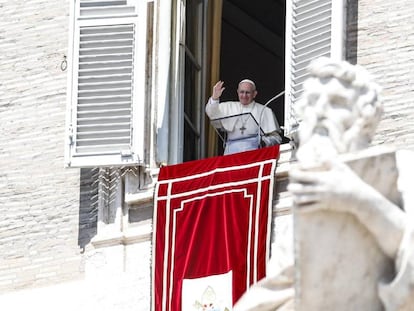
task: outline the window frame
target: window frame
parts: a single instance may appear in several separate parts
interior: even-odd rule
[[[169,153],[168,160],[169,164],[183,163],[185,149],[184,142],[184,127],[185,119],[184,104],[185,96],[184,92],[185,84],[185,77],[186,39],[185,33],[186,29],[186,0],[177,0],[175,3],[175,24],[174,40],[172,54],[172,65],[173,81],[176,81],[171,90],[169,124]],[[199,0],[201,13],[199,23],[200,29],[197,31],[201,38],[199,50],[199,64],[201,67],[198,80],[196,84],[197,101],[194,105],[197,111],[196,113],[199,117],[197,128],[199,135],[198,151],[196,158],[200,158],[204,157],[205,151],[204,106],[205,98],[204,94],[205,76],[205,51],[206,5],[206,0]]]
[[[146,7],[147,3],[139,0],[128,0],[128,4],[135,5],[135,13],[122,16],[108,16],[98,15],[89,17],[81,16],[81,9],[80,5],[81,1],[77,0],[71,3],[70,12],[68,68],[66,126],[65,149],[65,167],[86,167],[111,166],[144,165],[146,160],[144,152],[145,148],[145,106],[146,97],[145,90],[146,80],[147,30],[147,11]],[[82,153],[76,152],[76,144],[74,140],[76,136],[78,88],[78,74],[80,34],[81,27],[118,25],[119,24],[134,24],[135,30],[132,66],[132,91],[130,141],[130,150],[121,150],[106,152]]]

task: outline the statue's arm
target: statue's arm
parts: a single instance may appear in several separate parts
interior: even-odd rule
[[[391,202],[376,190],[358,177],[348,166],[336,160],[326,164],[325,170],[309,170],[293,169],[290,173],[290,180],[289,189],[292,193],[295,204],[304,212],[309,212],[315,209],[327,209],[340,212],[347,212],[352,214],[372,233],[378,244],[386,255],[394,259],[396,258],[405,228],[407,220],[404,211]]]

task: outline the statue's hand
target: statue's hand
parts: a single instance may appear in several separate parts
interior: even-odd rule
[[[349,167],[340,161],[333,160],[325,163],[321,169],[315,170],[303,170],[299,168],[291,170],[289,174],[290,181],[288,189],[292,194],[294,203],[305,212],[317,209],[324,209],[340,211],[351,211],[350,208],[357,206],[362,197],[364,190],[367,186]]]

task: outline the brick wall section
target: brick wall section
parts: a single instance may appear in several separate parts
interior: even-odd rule
[[[350,0],[352,6],[357,6],[358,10],[357,39],[357,63],[366,67],[374,76],[383,89],[383,97],[385,105],[385,112],[383,120],[380,124],[378,133],[373,143],[380,144],[393,144],[399,148],[414,148],[414,29],[411,21],[414,14],[414,2],[410,0],[396,0],[392,1],[382,0]]]
[[[69,1],[27,0],[29,1],[1,1],[0,6],[0,70],[1,74],[0,89],[0,215],[0,292],[52,283],[75,278],[82,272],[80,250],[78,243],[79,203],[80,199],[79,169],[64,169],[64,134],[66,103],[66,82],[67,72],[62,72],[60,66],[64,55],[67,54]]]

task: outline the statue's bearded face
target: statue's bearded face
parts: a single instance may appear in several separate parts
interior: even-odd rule
[[[305,97],[299,107],[300,113],[302,120],[300,127],[299,137],[300,149],[305,148],[308,157],[316,152],[315,158],[330,156],[340,153],[347,152],[349,147],[348,143],[349,137],[345,139],[346,133],[353,125],[358,116],[356,106],[356,102],[358,98],[358,94],[355,89],[335,78],[327,78],[326,80],[322,79],[312,79],[306,86]]]
[[[346,130],[350,128],[355,120],[354,105],[357,98],[356,90],[341,83],[338,79],[332,78],[326,81],[322,80],[315,80],[314,86],[308,94],[307,100],[307,104],[305,108],[305,117],[304,122],[310,121],[310,125],[312,126],[310,135],[316,135],[329,136],[334,142],[339,139]]]

